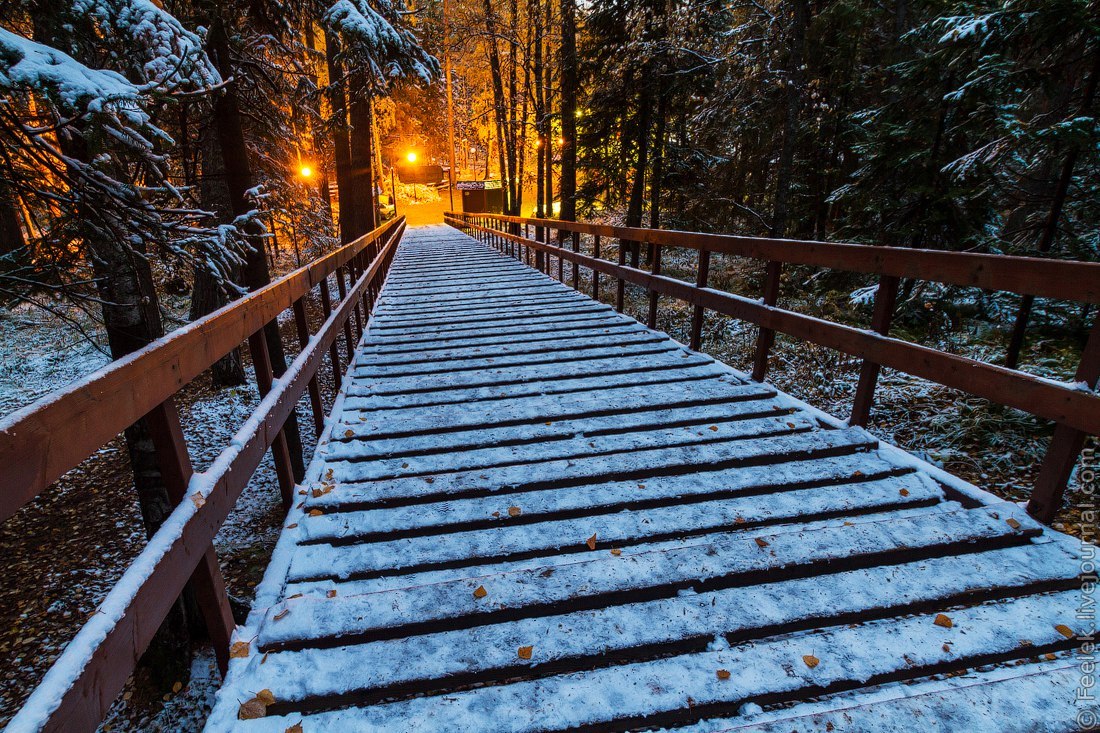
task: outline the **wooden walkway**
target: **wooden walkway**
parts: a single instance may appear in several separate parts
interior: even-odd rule
[[[291,511],[247,626],[238,629],[228,678],[206,729],[214,731],[411,731],[617,731],[663,727],[686,731],[1076,731],[1073,692],[1081,675],[1074,657],[1080,543],[1038,525],[1019,507],[983,493],[674,341],[447,227],[407,232],[296,506]]]

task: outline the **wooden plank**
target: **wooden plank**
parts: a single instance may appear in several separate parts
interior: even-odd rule
[[[853,618],[895,616],[994,598],[1015,587],[1032,588],[1064,587],[1074,579],[1065,567],[1053,573],[1050,559],[1058,560],[1058,552],[1031,553],[1016,547],[957,557],[936,558],[910,563],[837,572],[825,584],[814,578],[798,578],[778,583],[712,591],[556,615],[526,618],[490,625],[331,648],[313,648],[272,653],[262,665],[254,662],[250,669],[253,685],[278,691],[285,680],[299,677],[303,668],[317,671],[279,702],[293,709],[308,709],[325,701],[367,703],[383,698],[445,691],[470,684],[501,683],[513,677],[611,666],[679,651],[701,651],[716,638],[747,640],[837,625]],[[514,650],[532,640],[538,648],[539,664],[530,665],[518,659]],[[344,670],[363,670],[350,680]],[[806,599],[802,605],[786,602],[793,597]]]
[[[662,551],[624,551],[616,558],[604,548],[579,557],[577,562],[558,565],[548,574],[541,568],[498,574],[472,574],[460,580],[359,595],[336,596],[337,602],[310,596],[285,600],[268,610],[261,631],[261,648],[272,650],[292,645],[293,640],[328,638],[350,642],[378,638],[396,638],[445,620],[450,628],[467,628],[505,618],[527,617],[676,596],[688,588],[700,593],[711,589],[743,587],[769,580],[812,576],[828,565],[836,571],[859,567],[857,557],[880,558],[863,565],[880,565],[883,553],[896,552],[916,559],[922,549],[969,544],[982,537],[1017,537],[1017,545],[1041,531],[1039,525],[1008,507],[982,509],[992,521],[978,520],[976,513],[922,514],[906,519],[884,518],[805,531],[778,528],[751,536],[745,531]],[[490,600],[481,603],[472,593],[479,587],[486,587]],[[1021,524],[1019,530],[1006,524],[1009,516]],[[277,622],[274,617],[289,609]]]

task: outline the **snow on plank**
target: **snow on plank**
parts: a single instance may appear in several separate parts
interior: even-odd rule
[[[623,509],[616,513],[452,533],[379,542],[333,546],[325,544],[305,545],[296,553],[289,576],[293,580],[324,578],[359,578],[423,567],[440,567],[458,564],[472,565],[505,559],[543,554],[580,553],[599,548],[622,547],[644,540],[705,535],[715,531],[831,516],[853,516],[862,512],[934,504],[943,499],[943,491],[918,473],[863,483],[797,490],[771,496],[766,503],[752,497],[648,508],[638,511]],[[309,533],[309,519],[304,519],[308,539],[338,541],[345,538]],[[348,535],[354,537],[360,531],[353,517],[349,517]]]
[[[894,521],[887,519],[801,531],[783,528],[775,534],[744,537],[735,534],[678,548],[634,553],[624,550],[617,558],[603,548],[578,557],[577,562],[555,566],[550,573],[538,568],[494,575],[479,575],[474,568],[470,578],[424,586],[340,598],[339,604],[308,597],[289,599],[269,610],[261,631],[264,648],[282,647],[294,640],[388,635],[385,630],[448,621],[456,627],[485,623],[495,615],[518,615],[521,609],[555,609],[572,604],[596,607],[644,598],[643,589],[651,598],[670,597],[683,590],[741,586],[788,575],[813,575],[817,569],[834,564],[879,560],[892,553],[910,557],[923,549],[967,546],[984,539],[1021,541],[1042,529],[1009,505],[989,510],[987,521],[968,513],[928,513]],[[477,603],[473,593],[481,586],[489,592],[483,603]]]
[[[682,474],[703,468],[728,468],[779,463],[815,454],[822,457],[867,451],[878,443],[859,428],[763,437],[753,440],[732,440],[723,442],[640,450],[620,455],[602,455],[542,462],[535,470],[521,464],[413,478],[384,480],[361,483],[349,483],[356,475],[356,464],[337,464],[326,471],[325,480],[339,484],[336,488],[343,502],[365,508],[370,505],[385,506],[411,500],[425,501],[470,495],[485,495],[521,487],[531,490],[556,486],[575,486],[614,479],[644,479],[655,476]]]
[[[403,532],[423,532],[431,528],[451,526],[465,529],[509,523],[524,524],[547,517],[560,517],[615,511],[629,506],[644,507],[732,497],[742,494],[759,496],[797,488],[855,482],[854,474],[862,474],[862,481],[875,480],[905,472],[892,464],[861,454],[827,458],[806,459],[783,464],[691,473],[684,475],[656,477],[644,481],[617,481],[573,487],[547,489],[535,492],[511,493],[503,492],[484,497],[352,512],[344,511],[338,492],[320,490],[320,496],[306,498],[306,509],[321,509],[325,514],[310,518],[308,526],[303,528],[306,538],[349,536],[353,521],[360,537],[391,535]]]
[[[373,408],[369,405],[379,404],[378,398],[347,397],[338,419],[342,425],[347,425],[360,438],[460,430],[464,428],[540,423],[664,407],[681,407],[739,400],[761,400],[776,397],[775,389],[765,385],[742,384],[716,366],[709,366],[663,373],[637,375],[631,381],[643,383],[622,386],[622,378],[592,378],[564,383],[543,382],[483,390],[462,391],[462,399],[454,399],[454,392],[446,392],[452,403],[488,400],[494,403],[484,408],[492,411],[489,416],[464,404],[451,404],[434,399],[430,411],[419,406]],[[531,396],[538,396],[539,410],[531,410]]]
[[[736,718],[724,721],[717,720],[679,729],[679,733],[774,733],[843,731],[847,733],[912,733],[915,720],[926,731],[994,731],[998,733],[1069,733],[1079,730],[1076,719],[1087,703],[1074,694],[1081,675],[1080,668],[1063,654],[1054,659],[1021,666],[1015,664],[955,677],[905,684],[888,684],[870,692],[842,693],[819,702],[800,705],[779,712],[751,715],[757,722],[740,721]]]
[[[668,408],[662,405],[623,414],[597,416],[503,427],[484,427],[480,429],[421,435],[415,440],[378,438],[362,440],[370,435],[355,423],[349,423],[347,428],[318,452],[328,460],[369,460],[375,458],[398,457],[487,446],[504,446],[542,441],[560,441],[648,429],[705,427],[721,421],[778,415],[791,415],[793,409],[774,398],[746,401],[716,402]]]
[[[950,611],[951,606],[974,603],[1002,595],[1006,589],[1065,587],[1076,578],[1062,549],[1051,543],[1032,553],[1022,547],[835,573],[824,584],[819,577],[714,591],[443,632],[344,646],[273,653],[262,666],[253,661],[255,683],[278,692],[284,680],[300,669],[306,684],[279,697],[285,703],[334,698],[347,694],[374,699],[393,696],[400,690],[439,691],[457,684],[496,682],[540,670],[582,669],[665,655],[672,649],[703,651],[718,638],[734,644],[775,635],[848,623],[855,616],[899,616],[919,611]],[[519,661],[515,649],[529,645],[537,646],[537,661]],[[349,686],[346,669],[363,670]],[[789,603],[790,598],[804,599],[798,604]]]
[[[896,675],[911,678],[940,668],[963,667],[988,657],[1013,659],[1067,647],[1067,639],[1054,627],[1060,623],[1074,627],[1073,612],[1078,594],[1072,591],[1046,596],[1032,596],[953,610],[954,628],[936,627],[933,614],[868,622],[806,636],[799,634],[723,649],[477,689],[307,716],[302,727],[447,732],[477,730],[528,733],[601,725],[601,730],[625,730],[642,725],[660,725],[695,719],[721,711],[732,712],[757,698],[801,699],[826,690]],[[282,730],[301,715],[267,717],[241,726],[244,731]],[[532,640],[532,663],[537,663],[538,640]],[[722,679],[718,670],[737,671]]]
[[[531,444],[476,446],[460,452],[444,453],[429,453],[390,458],[356,455],[354,445],[344,444],[342,455],[330,455],[329,462],[336,480],[347,482],[381,480],[501,467],[509,465],[526,465],[537,471],[535,464],[556,459],[581,459],[593,456],[618,454],[645,449],[703,445],[725,441],[807,432],[814,429],[815,423],[801,415],[750,417],[735,415],[728,418],[712,420],[706,425],[665,428],[653,428],[595,436],[579,436],[571,440],[548,441]]]

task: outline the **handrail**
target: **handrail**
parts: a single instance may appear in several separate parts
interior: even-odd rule
[[[820,267],[850,272],[884,275],[1078,302],[1100,303],[1100,263],[1005,255],[903,248],[861,244],[766,238],[669,230],[661,230],[521,217],[478,214],[495,221],[641,243],[729,254],[754,259]]]
[[[48,486],[218,361],[299,299],[395,227],[397,218],[351,243],[218,310],[175,331],[144,348],[108,364],[96,372],[13,413],[0,420],[0,479],[0,523],[8,518]]]
[[[9,475],[0,474],[0,505],[4,518],[133,422],[145,416],[156,447],[161,471],[176,507],[66,648],[5,730],[10,731],[95,731],[177,598],[190,580],[224,673],[234,624],[211,543],[268,449],[277,453],[284,425],[307,389],[316,390],[316,373],[327,350],[337,377],[341,369],[334,346],[342,330],[348,340],[353,313],[360,335],[405,227],[403,216],[312,263],[7,418],[0,425],[0,459],[5,462]],[[247,338],[263,396],[257,408],[207,470],[193,475],[173,401],[175,392]],[[301,351],[277,381],[272,381],[263,329],[287,308],[294,308]],[[304,307],[309,291],[322,282],[321,294],[326,318],[317,334],[309,336]],[[326,278],[335,274],[343,296],[345,273],[351,285],[333,311]],[[323,425],[319,396],[313,403],[316,424]],[[15,470],[24,459],[34,461],[33,470]],[[281,485],[285,502],[293,486]]]
[[[703,314],[708,309],[760,326],[752,377],[763,380],[774,333],[779,332],[863,359],[850,424],[866,425],[880,368],[885,366],[1055,421],[1057,427],[1027,509],[1040,520],[1050,522],[1060,504],[1068,478],[1087,434],[1100,435],[1100,396],[1094,391],[1100,374],[1100,317],[1095,321],[1072,385],[926,347],[888,335],[900,277],[1090,303],[1100,302],[1100,264],[1083,262],[788,240],[777,240],[609,226],[508,216],[448,212],[444,220],[455,227],[472,231],[498,248],[529,261],[534,251],[536,267],[552,275],[551,259],[558,258],[558,278],[564,282],[563,262],[571,262],[574,287],[579,288],[578,273],[581,266],[618,280],[617,309],[623,311],[623,287],[627,281],[649,291],[649,326],[655,327],[657,296],[670,295],[695,307],[690,328],[691,348],[700,349]],[[792,263],[881,275],[870,331],[794,312],[775,305],[781,264]],[[729,253],[769,262],[762,301],[707,287],[710,253]],[[699,263],[695,284],[660,274],[662,247],[680,247],[699,250]],[[626,245],[643,241],[655,247],[650,272],[626,265]],[[618,264],[599,257],[603,237],[619,239]],[[593,236],[592,255],[579,251],[580,234]],[[598,297],[599,277],[592,277],[593,297]],[[535,226],[536,239],[518,234]],[[557,245],[551,242],[550,231],[559,231]]]

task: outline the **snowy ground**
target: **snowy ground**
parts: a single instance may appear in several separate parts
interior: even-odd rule
[[[60,480],[44,494],[0,526],[0,552],[5,558],[5,581],[0,587],[0,660],[6,672],[0,680],[0,726],[4,725],[88,615],[92,612],[144,544],[144,535],[123,443],[116,439]],[[0,311],[0,415],[7,414],[92,371],[109,361],[96,345],[74,333],[70,326],[37,310]],[[231,595],[248,604],[276,540],[282,516],[273,464],[266,457],[214,542]],[[152,704],[135,698],[130,688],[113,709],[103,729],[117,731],[182,731],[200,728],[219,682],[211,649],[199,648],[192,664],[191,680]],[[250,365],[245,386],[214,391],[205,374],[177,396],[194,467],[199,471],[216,456],[259,401]],[[315,441],[306,397],[299,410],[305,454],[311,455]],[[320,370],[321,387],[326,405],[332,402],[331,369]],[[286,345],[296,345],[291,319],[281,319]],[[93,335],[98,332],[88,318],[81,323]],[[310,308],[311,315],[320,316],[319,302]]]

